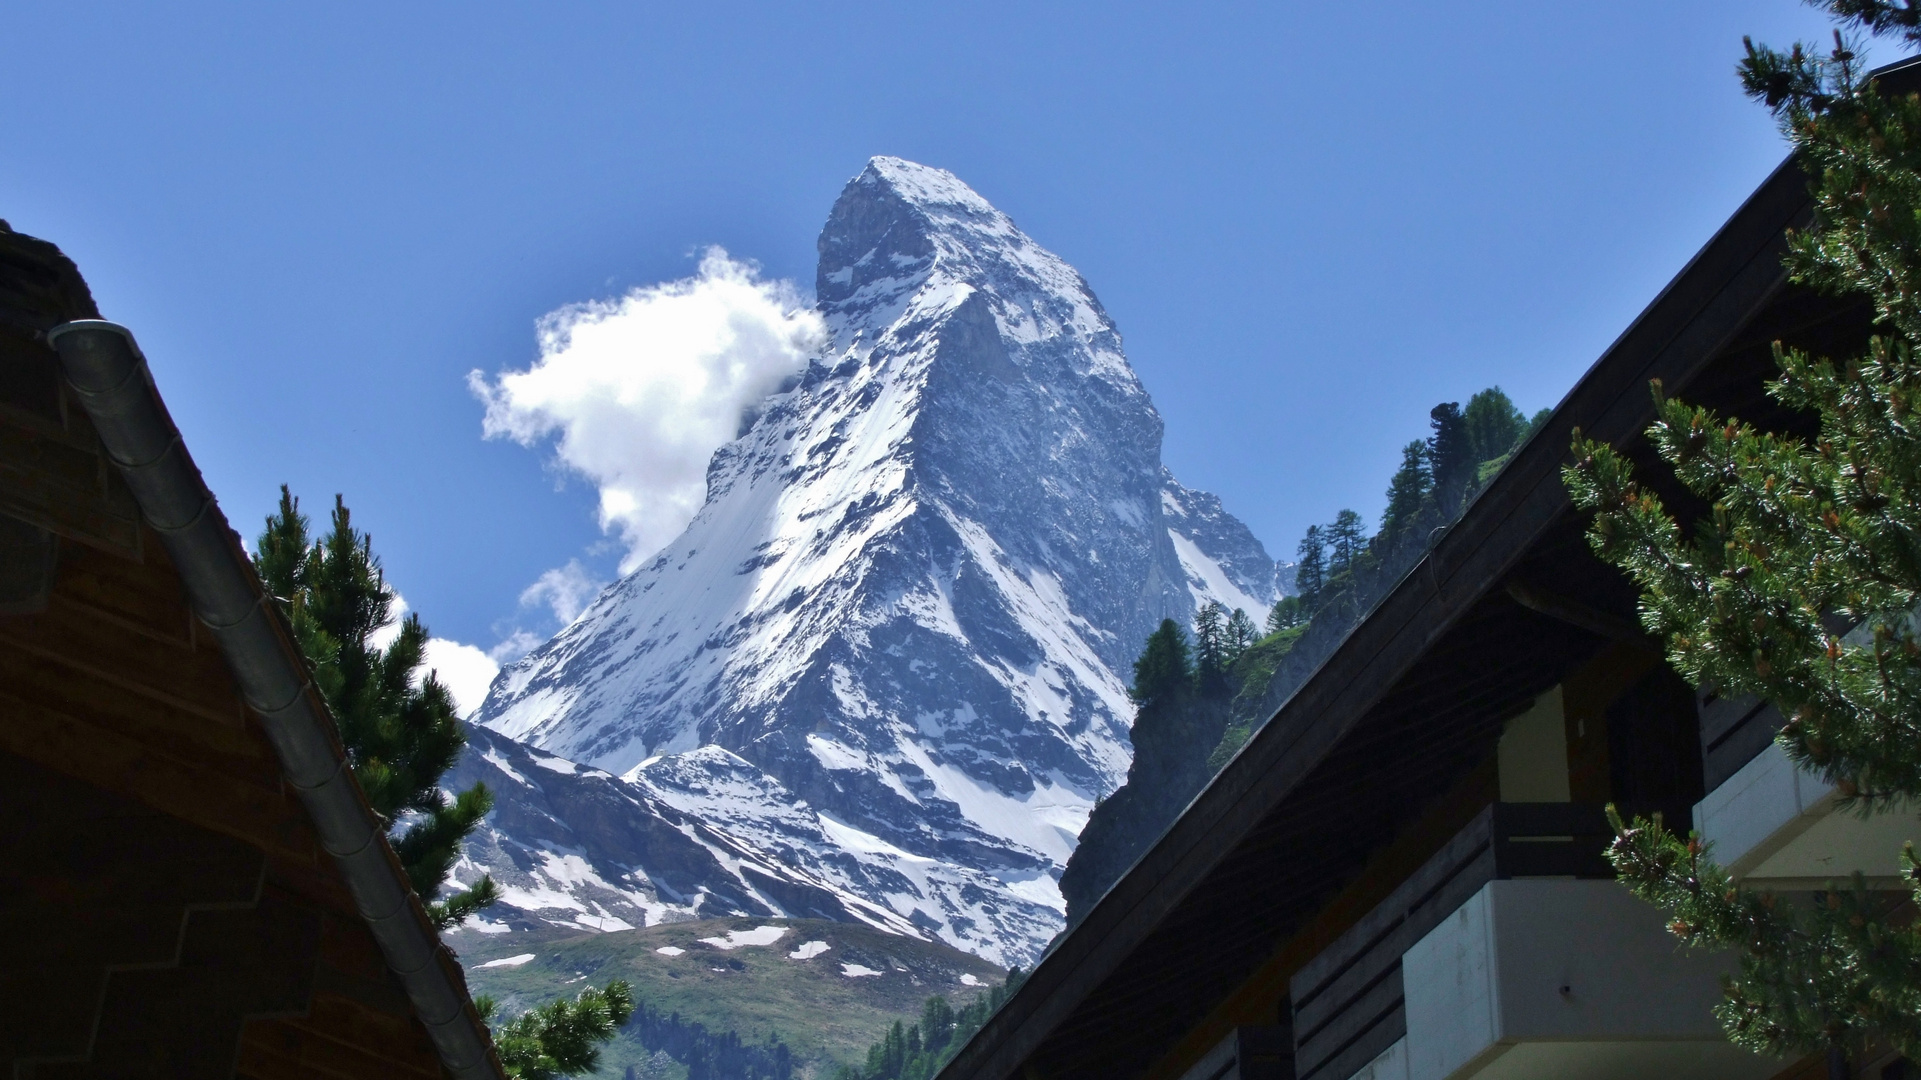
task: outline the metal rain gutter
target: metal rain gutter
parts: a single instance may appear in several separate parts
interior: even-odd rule
[[[488,1032],[472,1005],[459,964],[439,938],[347,764],[334,720],[308,677],[306,665],[286,623],[264,591],[243,548],[205,485],[151,379],[147,364],[128,330],[110,321],[86,320],[63,323],[46,334],[59,354],[67,381],[77,394],[146,519],[159,535],[184,584],[193,612],[213,633],[249,707],[259,714],[282,768],[314,823],[322,846],[334,858],[359,911],[425,1026],[448,1073],[461,1080],[505,1080]]]

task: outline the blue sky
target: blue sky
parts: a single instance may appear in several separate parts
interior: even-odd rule
[[[1499,383],[1527,410],[1553,404],[1784,154],[1781,138],[1732,78],[1743,33],[1774,44],[1828,33],[1820,13],[1794,2],[1079,5],[1035,3],[162,5],[15,2],[0,10],[0,34],[14,44],[0,78],[0,218],[59,244],[80,263],[106,315],[134,328],[193,451],[233,522],[251,535],[284,480],[317,509],[344,491],[399,587],[436,633],[488,647],[517,629],[554,629],[517,597],[545,572],[579,558],[594,576],[611,575],[623,549],[598,528],[594,487],[511,440],[485,441],[467,372],[525,368],[538,357],[533,326],[545,312],[691,274],[709,243],[811,290],[815,236],[837,191],[875,153],[950,168],[1083,272],[1123,331],[1131,358],[1166,419],[1165,459],[1186,484],[1215,491],[1279,555],[1345,505],[1375,517],[1401,444],[1424,433],[1429,407]]]

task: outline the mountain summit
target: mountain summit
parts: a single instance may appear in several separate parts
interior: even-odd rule
[[[1182,488],[1159,462],[1163,423],[1125,358],[1118,331],[1080,275],[949,172],[880,156],[844,187],[818,240],[817,299],[831,336],[822,353],[750,417],[709,464],[706,504],[680,537],[633,574],[607,588],[575,623],[502,674],[475,719],[486,727],[645,793],[640,801],[666,805],[847,897],[850,916],[940,938],[1003,964],[1030,962],[1063,922],[1057,879],[1094,802],[1122,782],[1130,759],[1129,665],[1163,616],[1184,622],[1209,598],[1258,614],[1278,597],[1275,562],[1214,497]],[[593,873],[655,922],[671,910],[717,914],[703,889],[660,891],[636,856]],[[570,886],[506,836],[490,862],[511,857],[527,879],[507,899],[530,914]],[[734,908],[753,883],[728,882]],[[777,897],[760,894],[769,912],[787,914]]]

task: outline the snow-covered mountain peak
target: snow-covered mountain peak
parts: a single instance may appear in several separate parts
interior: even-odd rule
[[[876,158],[842,190],[820,235],[819,303],[833,340],[797,381],[774,396],[709,465],[707,502],[679,539],[601,596],[575,623],[501,676],[477,720],[545,751],[622,776],[640,805],[670,807],[785,865],[806,865],[820,882],[926,932],[1005,963],[1029,961],[1061,922],[1057,878],[1093,803],[1124,779],[1130,755],[1127,672],[1145,637],[1164,616],[1184,621],[1209,598],[1256,611],[1277,598],[1274,562],[1213,497],[1182,488],[1160,464],[1161,420],[1122,353],[1120,336],[1081,276],[950,173],[893,158]]]
[[[1084,360],[1132,393],[1146,397],[1122,355],[1119,333],[1077,270],[1018,230],[1013,221],[949,172],[890,157],[877,157],[843,189],[818,240],[817,298],[833,332],[833,349],[845,352],[875,345],[875,332],[888,323],[913,328],[956,309],[982,292],[1001,333],[1015,341],[1034,342],[1066,331],[1091,348]]]
[[[934,213],[943,212],[974,219],[1007,222],[1006,216],[949,171],[885,155],[876,155],[857,180],[872,177],[892,188],[901,199]]]

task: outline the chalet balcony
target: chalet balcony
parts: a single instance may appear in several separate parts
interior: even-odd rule
[[[1709,790],[1694,810],[1694,826],[1712,846],[1712,856],[1745,885],[1788,891],[1818,889],[1833,881],[1846,881],[1859,869],[1875,888],[1900,888],[1898,855],[1905,841],[1921,839],[1921,832],[1912,813],[1882,814],[1865,820],[1843,808],[1836,791],[1819,776],[1798,768],[1772,739],[1782,720],[1773,707],[1747,700],[1719,701],[1710,693],[1702,696],[1701,721]]]
[[[1546,1078],[1621,1080],[1651,1076],[1735,1080],[1769,1077],[1781,1065],[1729,1045],[1710,1015],[1724,966],[1712,957],[1683,953],[1665,930],[1660,914],[1622,890],[1602,856],[1609,834],[1600,806],[1569,803],[1500,803],[1490,806],[1383,902],[1296,974],[1292,981],[1296,1080],[1432,1080]]]

